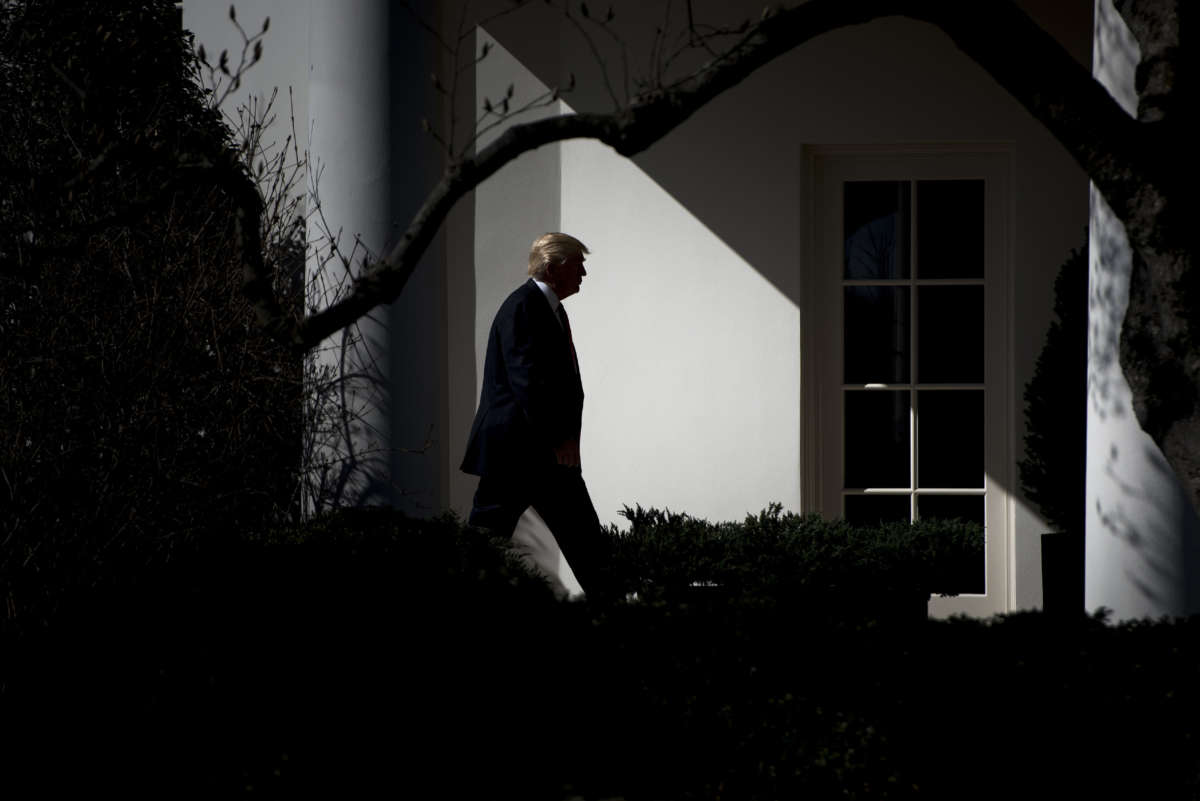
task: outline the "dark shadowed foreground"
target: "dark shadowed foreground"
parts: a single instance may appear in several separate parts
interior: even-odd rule
[[[1023,793],[1034,785],[1052,794],[1186,798],[1197,792],[1200,649],[1195,620],[1110,626],[1095,618],[1015,614],[988,622],[928,622],[894,597],[870,593],[852,564],[823,593],[809,573],[810,592],[784,593],[767,581],[726,588],[650,585],[655,540],[664,554],[680,548],[663,514],[657,534],[642,511],[642,530],[614,561],[620,580],[642,588],[639,602],[561,603],[481,534],[448,521],[415,523],[386,512],[359,511],[253,541],[231,537],[153,571],[139,569],[69,599],[50,627],[11,628],[5,633],[0,714],[5,721],[6,784],[30,783],[41,791],[115,789],[172,797],[191,795],[394,794],[402,797],[651,798],[936,798]],[[771,512],[747,521],[742,533],[769,540]],[[840,608],[847,589],[861,589],[873,602]],[[753,548],[725,561],[733,576]],[[796,565],[776,563],[780,574],[803,575]]]

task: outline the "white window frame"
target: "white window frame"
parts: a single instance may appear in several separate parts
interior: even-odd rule
[[[880,146],[804,146],[802,157],[803,213],[801,355],[801,510],[831,518],[842,515],[842,418],[842,185],[847,181],[900,181],[980,179],[985,180],[985,263],[983,284],[985,299],[985,527],[986,589],[985,594],[931,598],[928,612],[937,618],[959,613],[982,617],[1014,609],[1013,526],[1011,433],[1013,429],[1011,389],[1012,383],[1012,146],[1008,144],[931,144]]]

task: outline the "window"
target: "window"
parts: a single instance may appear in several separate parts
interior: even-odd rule
[[[947,517],[985,524],[984,417],[984,181],[977,179],[943,181],[847,181],[843,183],[842,366],[843,473],[842,514],[851,523]],[[976,572],[953,590],[984,592],[984,564]]]
[[[814,148],[808,162],[812,179],[811,275],[806,276],[802,361],[805,472],[806,496],[823,515],[868,525],[881,521],[960,518],[983,525],[988,543],[984,561],[958,586],[943,589],[966,594],[950,600],[985,613],[1006,609],[1008,412],[1006,373],[1007,310],[1004,259],[1006,252],[1007,153],[980,154],[925,152],[891,154]]]

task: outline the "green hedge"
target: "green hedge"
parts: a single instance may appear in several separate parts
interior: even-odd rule
[[[696,604],[666,594],[638,603],[560,603],[485,535],[452,520],[412,521],[390,512],[360,509],[256,537],[217,536],[165,567],[135,572],[68,600],[54,625],[0,642],[0,702],[6,789],[28,782],[39,792],[117,787],[127,794],[294,797],[298,795],[565,798],[573,794],[631,799],[946,798],[1028,795],[1189,798],[1200,788],[1200,620],[1111,625],[1098,618],[1055,620],[1036,614],[898,625],[862,617],[837,622],[777,602]],[[853,535],[831,525],[828,552],[848,556]],[[801,525],[768,509],[763,528]],[[656,558],[616,560],[661,570],[669,547]],[[625,544],[654,539],[641,523]],[[699,528],[701,523],[664,513],[653,517]]]
[[[848,602],[852,597],[866,598],[868,605],[882,598],[911,597],[923,602],[931,595],[983,591],[983,533],[979,526],[959,521],[932,520],[915,523],[889,523],[874,527],[856,527],[837,521],[783,512],[775,503],[757,515],[748,515],[743,522],[714,523],[666,510],[625,507],[622,513],[630,523],[628,533],[609,528],[613,547],[613,568],[623,585],[651,599],[672,594],[695,583],[712,583],[735,597],[751,600],[815,601],[825,596]]]
[[[1024,391],[1026,431],[1024,456],[1018,463],[1021,490],[1036,506],[1051,529],[1056,531],[1082,533],[1084,527],[1086,455],[1086,417],[1078,412],[1087,403],[1088,271],[1087,230],[1082,245],[1072,251],[1059,269],[1054,286],[1054,313],[1033,374]]]
[[[198,168],[239,146],[195,80],[191,43],[170,0],[24,0],[0,3],[0,106],[5,124],[0,146],[0,410],[0,598],[8,615],[44,614],[63,584],[104,581],[123,559],[172,560],[175,546],[215,528],[237,528],[298,514],[304,396],[303,360],[258,325],[244,289],[235,206],[213,170]],[[264,217],[265,260],[278,268],[282,291],[288,266],[296,266],[295,241],[276,242]],[[284,289],[284,308],[301,309],[303,287]]]

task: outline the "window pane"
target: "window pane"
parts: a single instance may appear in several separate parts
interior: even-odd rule
[[[853,526],[875,526],[883,522],[906,521],[910,520],[910,497],[906,495],[845,495],[845,520]]]
[[[932,591],[941,594],[985,593],[986,587],[986,559],[983,549],[973,553],[950,549],[941,561],[938,577]],[[984,527],[984,496],[933,496],[921,494],[917,496],[918,516],[922,520],[937,519],[958,519]]]
[[[943,488],[982,488],[984,484],[984,390],[926,390],[918,392],[917,410],[918,454],[918,487]]]
[[[844,488],[909,488],[910,441],[909,436],[909,391],[845,391],[844,421],[845,437]]]
[[[895,182],[857,181],[844,183],[844,277],[849,279],[909,278],[911,207],[909,182]]]
[[[844,383],[854,384],[877,383],[908,383],[910,372],[910,287],[853,286],[844,288]]]
[[[943,181],[920,181],[917,185],[917,272],[919,278],[984,278],[984,180],[948,180]]]
[[[917,500],[918,506],[917,510],[919,519],[959,519],[984,526],[985,495],[933,495],[919,494]]]
[[[926,286],[918,288],[918,381],[924,383],[948,383],[953,382],[982,383],[984,379],[984,292],[982,286]]]

